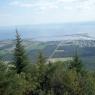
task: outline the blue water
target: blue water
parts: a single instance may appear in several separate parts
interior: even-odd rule
[[[63,35],[68,35],[80,33],[88,33],[93,35],[95,30],[95,23],[77,23],[79,24],[73,23],[75,24],[55,24],[39,25],[33,25],[29,26],[31,25],[24,26],[20,26],[12,27],[14,26],[10,27],[0,27],[0,40],[7,39],[15,39],[15,32],[17,27],[18,31],[20,34],[22,38],[27,39],[39,40],[43,41],[54,40],[60,39],[60,40],[65,36]]]

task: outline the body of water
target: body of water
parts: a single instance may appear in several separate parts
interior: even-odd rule
[[[94,39],[95,35],[94,37],[95,33],[95,23],[77,23],[72,24],[55,24],[39,25],[27,25],[23,26],[9,27],[0,27],[0,40],[5,39],[14,39],[15,37],[15,32],[17,27],[18,31],[22,37],[22,38],[29,39],[37,40],[41,41],[45,41],[58,40],[63,40],[65,38],[69,39],[70,37],[74,38],[75,36],[77,37],[81,37],[79,38],[84,37],[89,38],[89,36],[93,37]]]

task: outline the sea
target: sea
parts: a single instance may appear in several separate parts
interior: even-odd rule
[[[0,40],[13,39],[15,39],[16,34],[16,30],[17,30],[23,39],[31,39],[37,41],[51,41],[60,40],[77,38],[82,39],[82,38],[85,39],[83,38],[88,39],[95,39],[95,22],[83,22],[81,23],[69,23],[53,24],[44,24],[28,25],[24,25],[8,26],[0,26]]]

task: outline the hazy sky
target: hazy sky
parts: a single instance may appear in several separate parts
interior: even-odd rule
[[[82,22],[89,21],[95,21],[95,0],[0,0],[0,26],[11,25],[23,25],[32,24],[49,23],[56,23],[73,22],[79,22],[84,21]]]

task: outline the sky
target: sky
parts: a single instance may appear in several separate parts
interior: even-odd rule
[[[24,25],[39,24],[56,23],[60,23],[77,22],[82,22],[95,21],[95,0],[0,0],[0,26],[5,26],[20,25]]]

